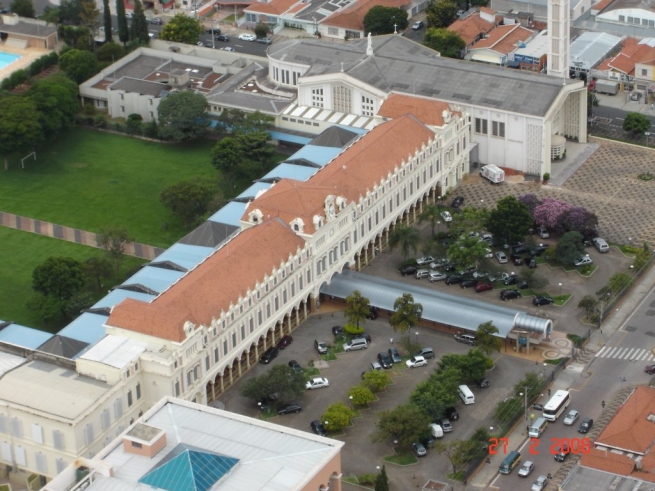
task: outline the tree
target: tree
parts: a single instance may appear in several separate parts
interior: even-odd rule
[[[204,95],[195,93],[191,91],[184,91],[167,96],[162,100],[158,108],[160,136],[165,139],[170,139],[176,142],[187,142],[197,138],[203,135],[209,123],[207,112],[207,102]]]
[[[351,424],[351,420],[355,413],[341,401],[328,406],[321,419],[325,424],[325,428],[329,431],[339,431]]]
[[[348,319],[348,323],[355,326],[358,330],[360,328],[360,324],[364,324],[368,315],[370,314],[370,302],[368,298],[362,296],[361,292],[358,290],[354,290],[352,294],[346,297],[346,306],[344,314]]]
[[[367,388],[373,392],[378,392],[382,390],[389,385],[392,381],[390,376],[385,371],[377,370],[372,370],[364,373],[362,385]]]
[[[146,45],[149,43],[149,37],[148,26],[141,0],[135,0],[132,21],[130,29],[130,40],[137,40]]]
[[[53,7],[49,5],[44,7],[39,17],[39,18],[47,23],[54,24],[58,24],[60,21],[60,7]]]
[[[534,215],[534,209],[542,203],[540,199],[534,194],[530,193],[526,193],[526,194],[518,196],[518,201],[523,204],[528,208],[530,215]]]
[[[233,176],[244,157],[241,145],[237,138],[229,137],[225,137],[216,143],[211,152],[212,165],[227,176]]]
[[[182,220],[185,227],[189,226],[199,217],[206,213],[208,205],[217,191],[215,184],[206,180],[196,178],[196,179],[185,180],[166,188],[161,192],[160,197],[161,202],[175,215]]]
[[[366,33],[372,33],[372,35],[380,35],[389,34],[406,29],[408,25],[408,21],[407,12],[401,8],[376,5],[367,12],[363,20],[364,29]]]
[[[77,85],[70,79],[63,74],[58,73],[37,81],[29,90],[26,95],[34,102],[39,113],[39,120],[43,138],[48,141],[56,136],[60,130],[73,126],[75,121],[75,116],[79,110],[79,91]]]
[[[98,24],[98,17],[100,16],[100,12],[95,1],[96,0],[81,0],[81,4],[82,8],[80,14],[81,24],[88,28],[90,34],[94,32]],[[95,43],[93,39],[93,35],[90,35],[88,41],[93,50]]]
[[[595,93],[588,91],[587,94],[587,113],[588,117],[591,117],[593,113],[593,107],[598,107],[599,103],[599,100]]]
[[[238,109],[227,109],[223,111],[219,117],[219,123],[216,127],[217,131],[220,131],[226,134],[230,134],[237,135],[243,133],[248,133],[261,130],[268,130],[274,125],[274,118],[257,111],[253,113],[247,113]]]
[[[428,28],[441,28],[448,27],[456,17],[456,14],[458,9],[457,4],[450,0],[430,0],[425,9]]]
[[[104,44],[96,50],[96,56],[100,62],[114,62],[125,56],[125,48],[120,45],[110,41]]]
[[[609,278],[607,287],[609,288],[610,292],[614,295],[618,293],[627,287],[631,281],[632,278],[630,274],[626,273],[616,273]]]
[[[119,40],[124,44],[129,41],[129,32],[127,20],[123,0],[116,0],[116,10],[118,29]]]
[[[561,221],[558,223],[557,232],[561,233],[564,231],[576,231],[580,233],[585,237],[589,237],[593,236],[598,225],[598,219],[596,215],[583,207],[573,207],[561,214]]]
[[[593,316],[596,311],[599,302],[594,296],[590,295],[586,295],[578,302],[577,308],[584,311],[585,318],[589,319]]]
[[[32,0],[13,0],[11,4],[10,3],[11,12],[21,17],[31,18],[35,18],[35,12]]]
[[[394,308],[395,312],[390,316],[390,323],[394,331],[394,332],[399,331],[401,335],[410,332],[411,328],[418,326],[422,316],[423,310],[423,306],[419,303],[415,303],[412,295],[408,293],[404,293],[401,297],[397,298],[394,304]]]
[[[257,38],[266,38],[268,34],[269,30],[269,28],[267,24],[258,23],[255,27],[254,29],[254,33]]]
[[[383,465],[381,470],[376,477],[374,491],[389,491],[389,484],[385,465]]]
[[[236,136],[242,148],[243,154],[247,156],[249,160],[259,163],[266,166],[275,152],[275,147],[268,144],[270,137],[269,131],[263,130],[252,130],[252,131],[236,133]],[[262,174],[257,174],[258,176]]]
[[[348,395],[354,405],[360,407],[365,406],[376,399],[376,398],[372,391],[367,387],[362,385],[358,385],[350,388],[348,392]]]
[[[427,380],[418,384],[410,396],[410,402],[418,407],[433,420],[443,416],[446,408],[455,404],[458,400],[457,389],[461,382],[462,375],[455,367],[449,367],[444,371],[434,374]]]
[[[39,121],[41,116],[34,102],[29,98],[11,94],[9,95],[0,96],[0,106],[2,109],[0,112],[0,151],[4,156],[4,169],[8,171],[9,165],[9,155],[15,151],[32,148],[41,140],[41,135],[42,129]]]
[[[490,213],[487,223],[487,229],[493,234],[496,239],[505,240],[509,243],[517,242],[523,239],[528,233],[533,223],[533,219],[527,206],[518,200],[513,196],[506,196],[497,202],[496,206]]]
[[[98,60],[94,54],[88,51],[76,49],[71,49],[59,57],[59,67],[74,81],[79,84],[90,78],[98,72],[99,68]]]
[[[463,355],[459,354],[450,354],[444,355],[438,363],[438,371],[443,372],[451,368],[458,370],[460,377],[458,384],[476,382],[485,377],[487,358],[481,349],[471,348],[468,353]]]
[[[405,261],[408,257],[412,249],[416,255],[420,238],[419,232],[415,228],[399,223],[394,228],[389,237],[389,244],[390,250],[394,250],[399,245],[404,259]]]
[[[67,302],[54,296],[38,294],[35,294],[28,300],[27,305],[28,309],[37,313],[42,320],[48,325],[59,325],[64,318],[64,314]]]
[[[96,281],[98,291],[102,289],[102,280],[109,277],[113,270],[111,262],[106,258],[93,256],[87,259],[83,264],[86,276]]]
[[[440,454],[444,454],[451,464],[454,474],[456,474],[469,462],[474,459],[474,449],[477,444],[477,442],[470,440],[464,440],[458,439],[447,443],[443,442],[435,442],[435,450]]]
[[[460,268],[466,268],[475,265],[479,260],[483,259],[488,252],[489,247],[488,243],[484,241],[480,241],[478,237],[469,237],[467,234],[454,242],[448,249],[448,254],[450,261]]]
[[[525,397],[526,389],[527,391],[527,397],[528,403],[540,396],[542,392],[542,386],[543,380],[541,376],[534,372],[528,372],[521,380],[514,385],[513,390],[515,395]]]
[[[635,137],[648,131],[651,125],[650,121],[647,117],[640,113],[631,112],[626,114],[623,123],[623,130],[627,132],[631,132]]]
[[[103,0],[103,22],[105,39],[105,43],[112,43],[112,24],[111,13],[109,4],[109,0]]]
[[[305,389],[305,379],[304,374],[295,372],[292,368],[285,365],[274,365],[268,372],[248,380],[244,385],[241,391],[241,395],[251,399],[256,402],[264,398],[269,398],[274,394],[279,402],[288,402],[298,397],[304,393]]]
[[[500,352],[502,345],[502,339],[495,335],[499,333],[498,328],[494,325],[492,321],[488,321],[479,325],[476,331],[476,344],[479,350],[489,356],[490,356],[493,351]]]
[[[84,288],[86,279],[84,267],[80,262],[72,258],[66,257],[49,257],[46,261],[34,269],[32,275],[32,288],[37,292],[45,296],[52,296],[58,299],[64,300],[68,300],[77,292]]]
[[[428,427],[430,423],[430,419],[426,413],[414,404],[408,403],[396,407],[392,410],[382,412],[376,424],[377,431],[373,436],[373,441],[378,441],[391,440],[398,441],[399,445],[408,447],[414,442],[420,440],[422,436],[426,434]]]
[[[66,25],[79,25],[81,21],[80,13],[82,12],[82,5],[81,0],[62,0],[59,7],[59,22]]]
[[[556,246],[556,257],[559,263],[573,265],[584,253],[583,236],[578,232],[572,231],[574,232],[568,232],[562,235]]]
[[[545,276],[537,273],[535,269],[524,268],[519,274],[519,278],[523,281],[527,282],[531,289],[536,290],[540,290],[546,287],[549,283],[549,279]]]
[[[128,116],[126,123],[126,130],[127,134],[132,135],[137,135],[141,134],[141,130],[143,123],[143,117],[139,114],[133,113]]]
[[[440,207],[434,204],[432,205],[428,205],[419,216],[419,223],[423,223],[424,221],[428,221],[431,226],[431,235],[434,236],[435,234],[435,226],[437,222],[440,218]]]
[[[121,226],[110,226],[108,227],[102,228],[96,237],[97,246],[107,251],[108,259],[114,264],[115,268],[116,276],[118,276],[122,262],[124,258],[125,248],[127,244],[133,242],[134,239],[130,236],[125,228]]]
[[[448,29],[444,27],[440,28],[434,28],[432,27],[427,29],[423,43],[430,48],[439,52],[441,56],[453,58],[460,58],[463,51],[466,47],[466,43],[457,32]]]
[[[166,24],[165,24],[160,32],[160,39],[164,40],[189,44],[195,44],[199,41],[199,36],[204,32],[204,28],[200,21],[194,18],[181,14],[177,14]]]
[[[536,207],[534,211],[534,220],[538,225],[552,230],[556,230],[563,217],[564,213],[568,212],[572,207],[569,203],[551,198],[544,198],[541,204]]]

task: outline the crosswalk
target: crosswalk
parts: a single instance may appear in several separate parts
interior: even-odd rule
[[[596,355],[596,357],[641,361],[651,361],[655,360],[655,356],[651,350],[638,348],[603,347]]]

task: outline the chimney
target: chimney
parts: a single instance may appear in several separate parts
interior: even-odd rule
[[[130,431],[126,433],[123,439],[123,448],[126,453],[138,455],[151,458],[157,454],[162,449],[166,446],[166,434],[164,430],[156,427],[141,423],[137,423]]]

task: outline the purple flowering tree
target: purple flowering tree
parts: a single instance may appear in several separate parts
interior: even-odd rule
[[[573,207],[562,215],[561,220],[565,231],[576,231],[580,233],[585,237],[592,237],[598,225],[598,219],[596,215],[583,207]]]
[[[542,203],[536,195],[531,193],[521,195],[517,197],[518,201],[524,204],[528,209],[531,215],[534,216],[534,212],[536,207]]]
[[[540,226],[545,227],[558,233],[560,233],[564,230],[563,215],[572,209],[572,207],[569,203],[551,198],[545,198],[535,209],[533,215],[535,222]]]

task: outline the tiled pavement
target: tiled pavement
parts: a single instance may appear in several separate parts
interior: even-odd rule
[[[86,231],[25,217],[3,212],[0,212],[0,225],[3,226],[67,241],[74,242],[79,244],[98,248],[96,234],[91,232]],[[125,254],[149,260],[155,258],[165,250],[148,245],[136,243],[131,243],[126,246]]]
[[[541,198],[549,197],[564,200],[575,206],[582,206],[598,215],[601,236],[614,243],[655,244],[655,181],[640,181],[637,176],[645,171],[655,172],[655,150],[592,137],[589,142],[599,147],[569,176],[563,179],[568,170],[564,169],[547,185],[531,182],[507,183],[497,186],[475,174],[467,176],[465,184],[459,187],[455,193],[466,198],[465,205],[482,204],[493,207],[497,200],[507,195],[519,195],[531,192]],[[589,150],[583,149],[575,159],[584,159]]]

